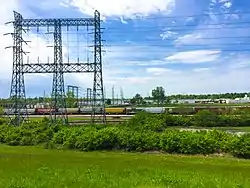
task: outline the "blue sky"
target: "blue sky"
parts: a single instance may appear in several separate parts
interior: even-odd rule
[[[5,97],[9,95],[12,61],[12,50],[4,50],[5,46],[11,45],[11,39],[1,34],[12,30],[12,26],[4,26],[3,23],[13,19],[13,10],[17,10],[26,18],[75,17],[92,17],[94,8],[99,10],[104,21],[102,22],[104,43],[103,64],[104,82],[108,98],[110,97],[112,85],[114,85],[118,94],[122,87],[126,97],[130,97],[138,93],[147,96],[155,86],[163,86],[168,94],[185,93],[213,93],[236,92],[248,92],[250,88],[247,79],[250,74],[249,60],[250,42],[250,8],[250,1],[242,0],[142,0],[129,0],[125,1],[119,0],[46,0],[25,0],[19,1],[15,0],[1,1],[0,11],[2,14],[0,20],[0,62],[1,66],[0,75],[0,97]],[[33,42],[29,50],[31,63],[36,61],[38,53],[41,61],[47,61],[49,55],[51,61],[53,50],[45,47],[53,40],[49,36],[38,35],[34,32],[28,36]],[[52,75],[25,75],[27,96],[42,95],[44,90],[48,93],[51,91]],[[93,74],[88,74],[65,75],[65,84],[78,85],[83,89],[92,86]],[[66,61],[69,53],[71,59],[77,60],[77,51],[75,47],[68,48],[65,42],[64,51],[64,57]],[[81,60],[86,60],[88,55],[91,61],[92,56],[90,50],[83,49],[85,57],[81,56]],[[72,41],[76,41],[75,35],[68,35],[71,45],[77,45]],[[81,37],[82,45],[88,45],[84,33]],[[86,32],[86,28],[82,28],[82,32]]]

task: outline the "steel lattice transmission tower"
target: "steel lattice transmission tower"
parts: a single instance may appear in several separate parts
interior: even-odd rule
[[[18,13],[14,11],[14,17],[15,21],[13,22],[14,24],[14,33],[8,33],[6,34],[11,34],[13,38],[13,46],[7,47],[8,48],[13,48],[13,65],[12,80],[11,85],[10,98],[13,102],[13,104],[11,104],[11,107],[8,112],[14,114],[14,117],[10,117],[10,123],[15,125],[19,125],[23,122],[28,120],[25,90],[24,80],[23,65],[23,53],[25,53],[23,50],[22,43],[25,42],[22,37],[23,28],[22,27],[22,20],[23,20],[22,16]]]
[[[77,107],[79,107],[79,88],[81,87],[70,85],[68,85],[67,88],[67,94],[69,94],[71,92],[73,94],[73,98],[76,98]]]
[[[95,119],[97,109],[96,108],[96,107],[101,106],[103,116],[99,116],[102,123],[106,124],[106,115],[105,108],[104,89],[103,85],[102,66],[102,41],[101,36],[100,13],[97,11],[95,11],[94,16],[95,21],[94,22],[94,61],[95,65],[94,70],[94,75],[93,94],[93,102],[92,119],[92,123],[95,123],[96,117]]]
[[[92,89],[91,88],[87,88],[87,106],[91,105],[92,103],[91,104],[92,100]]]
[[[61,27],[61,21],[59,20],[55,20],[54,25],[54,72],[53,76],[52,95],[52,106],[51,104],[52,109],[55,109],[55,111],[51,111],[51,119],[53,123],[55,123],[59,120],[62,123],[67,124],[68,123],[68,119],[67,114],[65,97],[64,82],[63,58],[62,51],[62,39],[61,32],[62,34]],[[64,109],[60,111],[60,115],[58,112],[57,114],[58,109]],[[60,116],[58,120],[57,118],[58,114]]]
[[[103,89],[102,66],[102,46],[100,21],[100,13],[96,10],[93,18],[65,19],[23,19],[22,15],[14,11],[14,21],[9,23],[13,23],[14,27],[14,33],[11,33],[14,41],[13,52],[13,68],[11,88],[10,98],[13,99],[12,107],[8,114],[11,120],[10,124],[21,125],[28,117],[25,93],[24,74],[29,73],[53,73],[52,103],[52,108],[57,110],[51,110],[51,122],[61,122],[67,125],[68,121],[66,106],[64,84],[64,73],[94,73],[93,94],[93,104],[92,123],[102,123],[106,124],[105,102]],[[62,27],[78,27],[81,26],[94,27],[94,62],[88,63],[63,62],[62,47]],[[48,63],[45,62],[33,64],[23,64],[23,53],[22,45],[24,41],[22,37],[22,32],[26,30],[23,29],[33,27],[54,27],[54,63]],[[96,114],[97,107],[102,109],[102,114],[96,117]],[[58,108],[62,109],[59,114]]]

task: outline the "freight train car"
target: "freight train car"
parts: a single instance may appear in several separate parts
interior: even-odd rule
[[[80,108],[79,113],[82,114],[91,114],[92,112],[92,108],[91,107],[89,108]],[[101,114],[102,112],[102,108],[100,107],[96,107],[95,110],[96,115],[97,114]]]
[[[165,113],[165,108],[163,107],[151,107],[149,108],[145,108],[145,112],[152,113],[152,114],[156,114]]]
[[[106,114],[126,114],[126,108],[105,108]]]
[[[71,115],[78,114],[80,113],[80,109],[78,108],[66,108],[66,110],[67,114]],[[64,111],[61,107],[60,109],[59,107],[58,112],[64,112]]]
[[[202,110],[208,110],[217,114],[224,114],[222,113],[228,114],[239,111],[239,112],[244,111],[250,111],[250,107],[248,106],[226,106],[228,107],[222,106],[196,106],[194,107],[146,107],[148,108],[142,107],[133,107],[111,108],[105,108],[106,113],[111,115],[114,114],[127,115],[131,115],[136,114],[143,111],[145,112],[157,114],[162,113],[167,113],[175,115],[192,115]],[[92,107],[85,107],[81,108],[67,108],[67,114],[71,115],[74,114],[91,114],[92,112]],[[28,114],[33,115],[33,114],[38,115],[46,115],[50,114],[51,109],[49,108],[34,108],[36,109],[29,108],[28,110],[27,108]],[[102,112],[102,108],[97,106],[96,110],[96,114],[101,114]],[[62,109],[57,109],[59,110],[52,109],[52,112],[62,112]],[[9,109],[4,109],[3,112],[6,116]],[[21,113],[25,113],[25,109],[21,109]],[[10,113],[10,114],[14,114],[14,113],[13,109]]]
[[[3,111],[3,115],[8,115],[6,114],[14,115],[14,110],[8,109],[4,109]],[[27,109],[27,113],[30,115],[34,115],[35,113],[35,109]],[[21,109],[20,112],[21,114],[25,114],[26,113],[26,109]]]
[[[167,113],[175,115],[190,115],[195,114],[195,108],[193,107],[167,107],[165,108]]]
[[[145,108],[130,108],[127,110],[127,114],[130,115],[136,114],[140,112],[145,111]]]
[[[47,108],[36,108],[35,110],[35,114],[38,115],[49,115],[52,111],[54,113],[58,110]]]
[[[225,106],[215,107],[205,106],[201,106],[199,107],[195,107],[195,113],[198,113],[200,111],[206,110],[214,113],[219,115],[222,114],[226,113],[227,112],[227,108]]]

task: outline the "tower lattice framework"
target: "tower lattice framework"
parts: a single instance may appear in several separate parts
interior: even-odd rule
[[[68,123],[68,118],[67,116],[64,83],[64,73],[94,73],[92,113],[92,123],[101,123],[106,124],[105,102],[103,86],[102,67],[102,49],[100,13],[96,10],[94,14],[94,18],[88,18],[68,19],[64,18],[60,19],[24,19],[20,13],[14,11],[14,21],[7,23],[13,23],[14,28],[14,32],[11,33],[14,41],[13,49],[13,68],[10,97],[12,102],[11,109],[7,112],[10,119],[10,123],[16,125],[20,125],[28,119],[27,105],[25,93],[24,74],[31,73],[53,73],[52,101],[51,110],[51,122],[55,123],[60,122],[66,124]],[[78,27],[81,26],[94,27],[94,62],[89,63],[69,62],[63,62],[62,47],[62,27]],[[29,30],[32,27],[54,27],[54,63],[49,63],[45,62],[32,64],[23,64],[23,54],[26,54],[23,50],[23,43],[27,42],[23,40],[22,33],[25,29]],[[97,115],[97,110],[101,108],[101,115]]]

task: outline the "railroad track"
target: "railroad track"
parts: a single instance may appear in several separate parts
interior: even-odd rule
[[[121,114],[120,116],[120,114],[114,115],[107,114],[106,117],[132,117],[135,115],[125,115]],[[68,117],[91,117],[91,115],[89,114],[85,114],[87,115],[83,114],[75,114],[73,115],[68,115]],[[29,115],[29,117],[33,118],[46,117],[50,117],[50,115]],[[101,117],[103,115],[94,115],[97,117]],[[6,115],[3,117],[7,117],[7,115]],[[9,116],[14,116],[12,115],[11,115]]]
[[[72,121],[68,123],[74,125],[76,124],[78,125],[87,124],[91,124],[92,123],[91,120],[80,120],[78,121]],[[121,123],[129,120],[127,119],[128,120],[122,119],[120,120],[107,120],[105,121],[109,124],[116,124]],[[98,122],[102,123],[101,121]],[[97,123],[98,121],[95,122]]]

